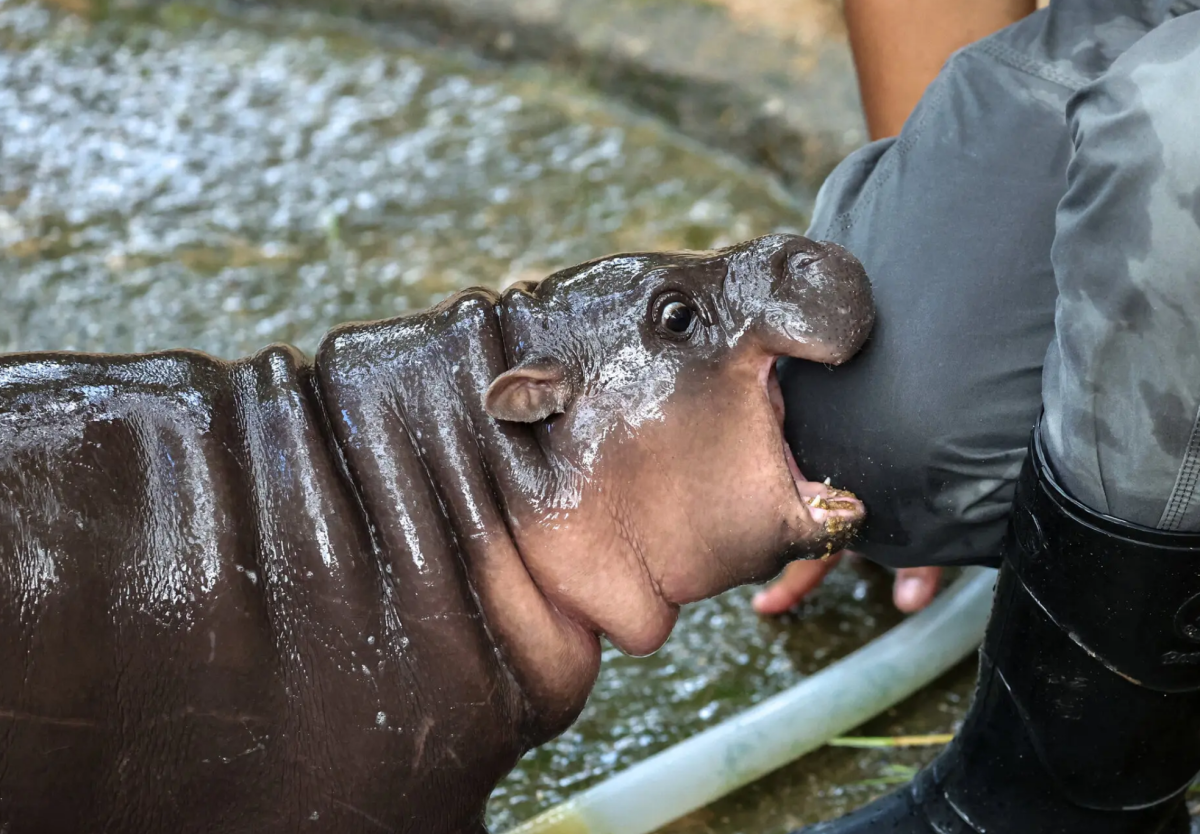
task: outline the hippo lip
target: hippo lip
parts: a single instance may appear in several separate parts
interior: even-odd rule
[[[777,357],[770,357],[763,375],[763,381],[768,399],[776,416],[782,453],[788,470],[792,478],[798,498],[813,520],[831,533],[848,523],[857,523],[863,516],[865,511],[862,502],[851,493],[832,486],[828,478],[824,482],[810,481],[805,478],[785,437],[784,426],[786,407],[779,381],[776,366]]]

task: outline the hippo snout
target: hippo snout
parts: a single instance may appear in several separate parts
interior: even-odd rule
[[[772,235],[750,243],[731,260],[740,261],[730,272],[737,277],[731,298],[746,317],[758,321],[764,347],[774,353],[831,364],[840,364],[855,354],[864,344],[874,324],[875,310],[870,284],[862,264],[844,248],[833,242],[816,241],[797,235]],[[763,282],[770,284],[764,293]]]

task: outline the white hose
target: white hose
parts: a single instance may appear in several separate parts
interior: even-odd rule
[[[989,613],[996,572],[972,567],[923,611],[906,619],[887,633],[815,675],[756,706],[639,763],[513,829],[507,834],[649,834],[671,821],[708,804],[819,747],[910,696],[953,667],[981,643]]]

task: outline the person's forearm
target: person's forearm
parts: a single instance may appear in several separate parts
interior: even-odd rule
[[[898,134],[908,116],[947,58],[958,49],[1020,19],[1036,9],[1036,0],[844,0],[845,15],[870,136],[874,139]]]

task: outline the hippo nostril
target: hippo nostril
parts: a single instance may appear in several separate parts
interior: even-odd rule
[[[828,257],[828,253],[818,253],[794,257],[790,263],[791,268],[797,272],[806,270]]]

